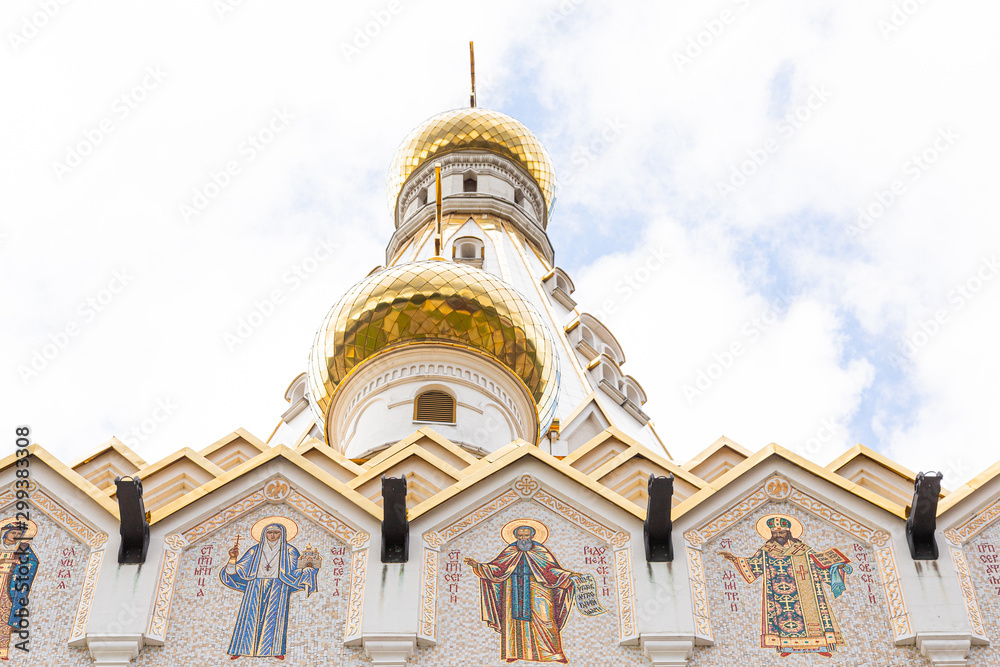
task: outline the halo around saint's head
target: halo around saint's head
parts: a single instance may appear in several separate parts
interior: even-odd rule
[[[2,533],[6,533],[11,527],[17,527],[22,529],[23,533],[20,539],[29,539],[33,537],[37,534],[38,526],[33,520],[27,520],[15,517],[7,517],[0,519],[0,537],[2,537]]]
[[[531,528],[535,531],[532,540],[538,543],[544,543],[548,536],[549,531],[546,525],[538,521],[531,519],[516,519],[505,524],[501,530],[501,535],[506,545],[517,541],[514,533],[516,529],[523,526]]]
[[[271,524],[282,524],[285,528],[285,536],[286,542],[291,541],[298,532],[298,526],[293,520],[282,516],[268,516],[257,521],[252,527],[250,532],[253,540],[260,542],[262,533],[266,527]]]
[[[760,518],[756,523],[756,529],[759,534],[766,539],[771,539],[771,528],[768,524],[772,519],[783,524],[787,522],[785,526],[789,529],[793,538],[799,538],[803,531],[802,523],[793,517],[783,514],[768,514]]]

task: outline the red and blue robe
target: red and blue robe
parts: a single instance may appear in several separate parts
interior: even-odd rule
[[[518,550],[516,542],[509,545],[491,562],[472,565],[473,572],[480,578],[482,617],[488,626],[501,634],[501,659],[511,663],[517,660],[567,662],[561,643],[561,631],[567,621],[574,601],[573,572],[562,569],[551,552],[541,544],[533,541],[529,551]]]

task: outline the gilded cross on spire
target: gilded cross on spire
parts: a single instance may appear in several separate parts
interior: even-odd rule
[[[473,41],[470,41],[470,60],[471,82],[470,107],[475,108],[476,106],[475,74],[475,67],[474,48]]]

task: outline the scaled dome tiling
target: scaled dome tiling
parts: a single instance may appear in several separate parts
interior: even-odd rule
[[[394,212],[398,197],[407,179],[419,166],[440,156],[461,149],[476,149],[496,153],[512,159],[530,174],[541,189],[545,202],[546,211],[550,213],[555,199],[556,186],[553,165],[543,146],[530,130],[514,118],[498,112],[476,107],[456,109],[434,116],[418,126],[403,140],[393,159],[388,178],[388,198],[390,209]]]
[[[396,265],[369,276],[352,287],[329,312],[318,332],[310,356],[307,374],[310,397],[324,424],[337,386],[362,362],[389,348],[417,342],[435,342],[458,345],[483,353],[504,365],[524,382],[538,409],[539,432],[545,432],[554,415],[559,384],[557,359],[551,335],[537,310],[513,288],[492,274],[472,266],[439,260],[426,260]]]

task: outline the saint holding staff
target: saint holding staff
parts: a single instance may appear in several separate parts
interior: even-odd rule
[[[239,537],[229,552],[230,560],[219,576],[223,584],[243,593],[228,653],[234,660],[242,656],[257,657],[274,657],[282,661],[285,656],[289,602],[292,593],[305,590],[307,597],[317,589],[317,573],[321,563],[320,555],[310,545],[302,555],[289,543],[298,532],[298,525],[288,517],[270,516],[257,521],[251,529],[251,537],[258,542],[239,556]]]

